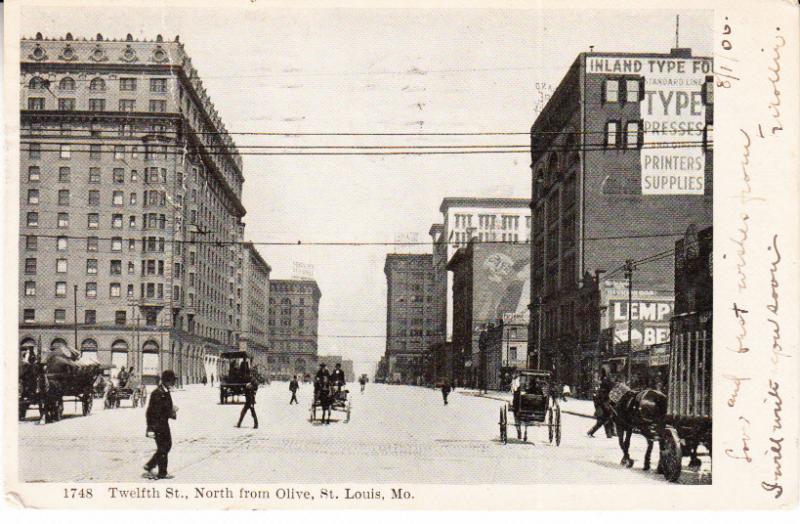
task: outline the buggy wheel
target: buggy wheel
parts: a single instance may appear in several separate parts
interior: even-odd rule
[[[60,398],[55,401],[55,420],[58,421],[62,420],[64,411],[64,403],[62,398]]]
[[[21,421],[25,419],[29,405],[29,403],[24,401],[20,401],[19,404],[19,420]]]
[[[515,419],[515,424],[517,436],[517,440],[521,440],[522,438],[522,430],[521,425],[519,421]]]
[[[549,442],[552,443],[554,439],[554,422],[555,424],[554,417],[554,412],[552,407],[549,407],[547,413],[548,437]]]
[[[85,395],[82,399],[82,415],[87,416],[90,414],[93,400],[91,395]]]
[[[220,404],[224,404],[226,403],[226,399],[224,390],[221,387],[220,392]]]
[[[309,421],[312,422],[316,419],[316,406],[312,404],[311,408],[310,409],[310,416]]]
[[[554,425],[555,437],[556,446],[560,446],[561,438],[561,424],[560,407],[556,404],[555,411],[555,421]]]
[[[682,465],[682,450],[680,438],[675,428],[668,426],[665,430],[662,438],[660,442],[660,459],[659,466],[668,482],[676,482],[680,476]]]
[[[347,423],[350,421],[351,413],[351,404],[349,400],[346,405],[346,416],[345,423]]]
[[[503,444],[507,444],[507,420],[505,419],[506,413],[506,409],[505,405],[504,407],[500,409],[500,416],[499,420],[500,432],[500,440]]]

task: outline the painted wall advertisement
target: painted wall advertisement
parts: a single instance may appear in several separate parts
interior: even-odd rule
[[[605,302],[607,306],[607,317],[608,325],[613,328],[613,340],[615,346],[622,345],[627,346],[628,338],[628,320],[631,320],[631,335],[632,347],[634,351],[641,351],[655,345],[667,343],[670,339],[670,322],[674,309],[674,294],[670,292],[634,289],[629,313],[628,306],[628,292],[626,283],[614,283],[608,282],[609,287],[605,288]]]
[[[613,77],[617,75],[625,80],[640,78],[644,81],[640,102],[640,114],[643,136],[641,153],[642,195],[655,195],[704,194],[705,172],[705,156],[703,141],[706,123],[706,102],[703,91],[707,76],[712,74],[712,60],[708,58],[683,58],[661,57],[643,58],[598,56],[587,58],[587,72],[595,74],[601,74]],[[620,85],[619,98],[626,96],[627,84],[624,93]],[[627,132],[626,123],[622,123],[622,133]]]

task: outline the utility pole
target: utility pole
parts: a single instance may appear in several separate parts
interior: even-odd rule
[[[627,378],[626,382],[630,385],[633,360],[632,329],[632,300],[634,264],[632,259],[627,259],[625,263],[625,277],[627,278],[628,286],[628,302],[627,306],[628,328],[628,347]]]
[[[77,298],[78,286],[76,283],[73,288],[73,307],[74,329],[74,347],[76,351],[79,351],[78,340],[78,329],[77,306]]]

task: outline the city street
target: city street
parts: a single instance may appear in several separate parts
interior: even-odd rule
[[[572,400],[564,404],[561,447],[547,443],[547,428],[530,428],[527,444],[511,439],[507,446],[499,443],[498,418],[501,401],[477,396],[473,392],[456,390],[445,407],[439,391],[418,387],[369,384],[362,395],[353,384],[351,421],[344,424],[344,413],[334,412],[333,422],[328,426],[309,423],[312,384],[301,384],[298,405],[288,405],[290,393],[286,382],[275,382],[258,390],[257,406],[260,428],[254,431],[249,414],[240,430],[235,427],[241,405],[219,405],[219,389],[195,384],[172,394],[179,409],[177,420],[172,422],[173,447],[170,456],[170,473],[176,476],[172,482],[293,482],[316,483],[334,482],[479,483],[622,483],[666,483],[659,474],[641,471],[645,440],[634,435],[631,453],[637,464],[633,470],[619,466],[621,455],[615,439],[606,439],[601,430],[593,440],[585,435],[593,420],[567,412],[586,413],[589,402]],[[63,421],[45,425],[36,424],[33,409],[20,425],[19,475],[26,482],[141,481],[142,465],[155,449],[153,440],[145,437],[144,409],[126,407],[105,411],[97,400],[89,417],[74,414],[68,403]],[[691,483],[707,482],[711,479],[685,470],[681,482]]]

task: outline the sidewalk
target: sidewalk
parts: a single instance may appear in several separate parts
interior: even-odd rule
[[[562,412],[576,416],[588,418],[594,418],[595,409],[592,401],[569,398],[566,401],[562,400],[559,402]],[[457,388],[455,392],[465,395],[486,398],[501,401],[511,402],[512,398],[511,392],[497,391],[490,391],[487,393],[483,393],[479,390],[467,388]]]

